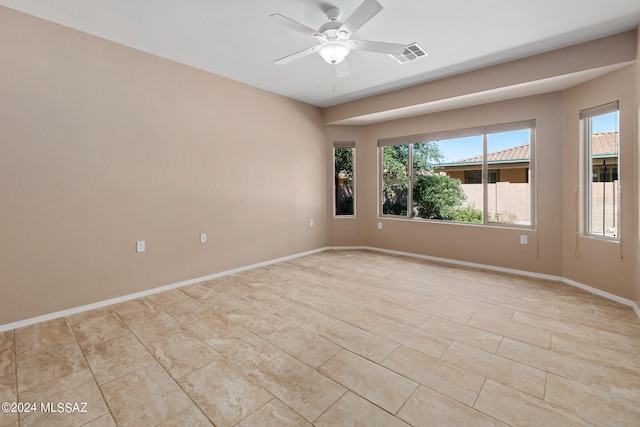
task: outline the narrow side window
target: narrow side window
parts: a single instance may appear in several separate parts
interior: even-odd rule
[[[336,142],[333,149],[334,159],[334,212],[336,216],[355,216],[355,142]]]
[[[619,239],[620,220],[619,219],[621,199],[619,174],[620,159],[619,154],[619,120],[618,103],[616,102],[580,112],[584,128],[584,141],[585,163],[584,167],[585,197],[585,233],[595,237],[614,239]]]

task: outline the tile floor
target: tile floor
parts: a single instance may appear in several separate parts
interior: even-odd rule
[[[0,426],[155,426],[341,426],[419,426],[640,426],[640,321],[630,308],[562,284],[366,251],[329,251],[10,331],[0,333],[0,402],[35,403],[35,411],[24,413],[0,412]],[[87,404],[57,412],[42,411],[66,402]]]

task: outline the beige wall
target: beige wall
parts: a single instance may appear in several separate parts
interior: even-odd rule
[[[0,325],[326,246],[328,241],[326,208],[328,204],[325,133],[320,109],[108,42],[0,7],[0,280]],[[137,255],[134,242],[145,239],[148,251]],[[209,243],[199,244],[199,232],[208,232]],[[312,217],[316,226],[308,226]]]
[[[576,281],[593,286],[619,296],[630,299],[634,298],[633,286],[634,274],[635,244],[638,222],[636,211],[638,188],[638,182],[635,178],[638,165],[633,161],[636,157],[637,129],[636,94],[631,89],[634,85],[633,66],[629,66],[565,91],[563,111],[563,195],[563,276]],[[582,185],[578,168],[578,161],[581,156],[579,132],[580,128],[579,111],[606,103],[619,100],[620,144],[620,164],[619,169],[620,183],[624,190],[621,199],[620,224],[620,241],[607,241],[586,236],[582,232],[576,240],[576,228],[583,222],[580,218],[584,210],[579,204],[577,207],[573,195]]]

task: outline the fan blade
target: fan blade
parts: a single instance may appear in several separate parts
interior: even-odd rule
[[[375,0],[364,0],[363,2],[344,23],[340,28],[340,30],[346,30],[350,35],[354,33],[384,8]]]
[[[352,44],[352,49],[368,51],[395,55],[399,55],[403,53],[407,46],[401,44],[382,42],[371,41],[351,40]]]
[[[305,57],[314,53],[318,51],[320,44],[297,52],[281,58],[274,61],[275,64],[281,65],[286,64],[301,58]]]
[[[336,73],[336,77],[341,78],[346,77],[350,75],[350,70],[347,62],[346,59],[339,63],[334,65],[335,73]]]
[[[275,22],[288,28],[298,32],[306,35],[315,36],[319,35],[319,31],[313,29],[307,26],[289,18],[277,13],[269,16],[269,21]]]

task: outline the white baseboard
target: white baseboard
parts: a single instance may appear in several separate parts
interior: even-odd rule
[[[285,261],[328,250],[368,250],[416,258],[445,263],[508,273],[528,277],[558,281],[585,290],[589,292],[631,307],[640,320],[640,307],[633,301],[563,277],[507,268],[424,255],[367,246],[334,246],[332,247],[324,247],[229,270],[151,289],[144,291],[52,313],[11,323],[0,326],[0,332],[10,330],[91,310],[177,288],[264,266]]]
[[[631,307],[640,320],[640,307],[633,301],[581,283],[573,280],[558,276],[500,267],[478,263],[474,263],[444,258],[430,256],[399,251],[365,246],[358,246],[356,247],[332,247],[329,249],[338,250],[368,250],[398,255],[422,259],[449,264],[478,268],[488,270],[508,273],[528,277],[557,281],[576,287],[622,304]]]
[[[193,284],[252,269],[324,251],[330,248],[325,247],[300,253],[245,266],[179,282],[131,294],[69,309],[47,314],[3,325],[0,325],[0,332],[14,329],[83,312],[146,296],[188,285]]]

